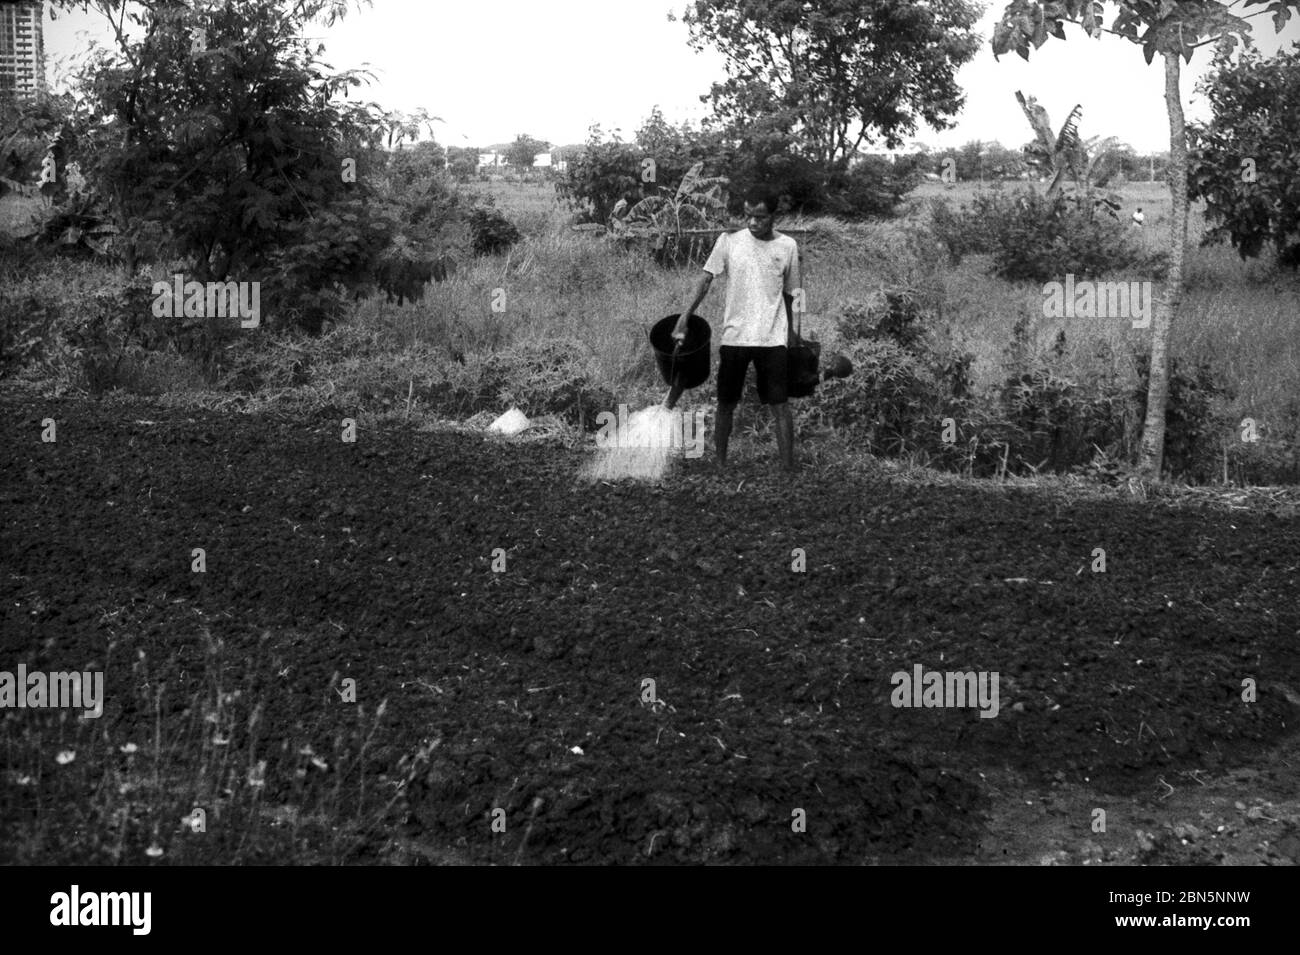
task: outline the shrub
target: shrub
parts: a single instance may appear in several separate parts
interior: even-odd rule
[[[1083,378],[1060,373],[1065,360],[1066,338],[1064,330],[1060,331],[1047,354],[1035,354],[1031,346],[1028,320],[1022,316],[1016,323],[1006,352],[1008,373],[997,395],[997,409],[1009,429],[1011,447],[1007,459],[1007,470],[1018,474],[1046,470],[1059,473],[1093,459],[1095,451],[1109,454],[1133,452],[1140,424],[1125,385],[1110,375],[1093,373]],[[1109,369],[1114,365],[1103,360],[1099,367]],[[1105,359],[1103,351],[1096,357]]]
[[[918,450],[940,456],[949,452],[942,441],[941,422],[947,416],[960,416],[969,400],[970,356],[934,349],[925,337],[925,321],[933,314],[922,297],[909,289],[889,289],[874,303],[849,305],[836,324],[843,351],[855,368],[851,377],[823,382],[810,400],[810,408],[828,424],[863,433],[870,447],[891,457]]]
[[[966,207],[954,208],[954,204],[938,197],[929,199],[926,208],[929,229],[947,252],[950,265],[960,265],[965,256],[982,251],[986,245],[980,234],[982,230],[973,213]]]
[[[932,314],[925,300],[915,291],[908,289],[884,289],[879,301],[865,305],[856,303],[847,306],[837,324],[838,333],[844,341],[869,340],[890,340],[906,351],[917,353],[925,333],[924,319]]]
[[[1270,436],[1266,432],[1257,443],[1248,443],[1237,440],[1230,440],[1223,452],[1222,466],[1227,475],[1220,474],[1216,464],[1215,474],[1241,485],[1276,485],[1300,483],[1300,452],[1295,444]]]
[[[893,216],[902,200],[922,179],[918,160],[914,157],[891,162],[880,157],[866,157],[846,172],[831,174],[819,209],[805,206],[804,211],[810,213],[822,212],[848,219],[881,218]]]
[[[39,360],[45,352],[47,341],[59,311],[48,301],[31,294],[10,294],[6,291],[0,293],[0,378],[11,376]]]
[[[104,265],[59,260],[45,272],[11,288],[0,288],[0,374],[44,381],[60,387],[83,387],[96,394],[114,388],[155,392],[169,381],[190,386],[201,379],[214,383],[228,344],[242,337],[237,320],[179,316],[163,317],[153,315],[153,279],[143,273],[126,280]]]
[[[824,382],[814,393],[812,403],[824,421],[834,426],[863,433],[870,449],[890,456],[902,453],[918,433],[919,418],[929,417],[925,410],[934,405],[935,389],[922,362],[896,344],[885,340],[860,339],[845,344],[843,351],[852,363],[855,372],[846,379]]]
[[[1004,384],[1000,397],[1006,420],[1017,433],[1010,465],[1016,472],[1023,469],[1060,471],[1076,462],[1079,443],[1087,440],[1079,434],[1080,417],[1078,411],[1083,399],[1075,382],[1057,375],[1049,368],[1041,366],[1010,378]]]
[[[73,196],[65,196],[60,202],[41,214],[30,235],[30,240],[64,254],[77,254],[87,257],[109,254],[117,229],[112,224],[107,202],[93,195],[78,194]]]
[[[1189,368],[1188,362],[1170,357],[1164,457],[1164,467],[1173,477],[1204,481],[1213,478],[1217,458],[1222,454],[1222,437],[1230,431],[1233,423],[1216,410],[1219,399],[1231,399],[1234,393],[1221,382],[1220,374],[1210,360],[1199,360]],[[1140,384],[1132,391],[1141,421],[1145,419],[1150,362],[1149,351],[1134,356]]]
[[[875,453],[920,455],[927,463],[986,477],[1000,472],[1023,473],[1045,469],[1060,471],[1091,458],[1097,444],[1108,453],[1132,452],[1137,418],[1127,385],[1095,375],[1077,380],[1061,375],[1057,369],[1064,356],[1064,336],[1059,336],[1055,348],[1045,356],[1030,355],[1027,325],[1019,322],[1009,349],[1009,375],[1001,388],[988,395],[974,393],[971,378],[972,355],[936,345],[927,332],[936,306],[912,289],[886,289],[875,303],[847,307],[837,328],[855,372],[848,380],[823,382],[810,405],[829,424],[864,433]],[[944,421],[951,417],[955,432],[945,434]]]
[[[600,142],[600,130],[593,129],[592,134],[581,153],[569,160],[565,174],[555,184],[557,195],[579,214],[580,221],[606,224],[619,200],[625,200],[630,206],[644,197],[640,175],[643,152],[637,145],[619,142]]]
[[[1128,228],[1115,217],[1109,200],[1095,195],[1058,195],[1049,199],[1030,190],[1012,194],[996,191],[980,192],[970,205],[955,213],[933,201],[930,207],[930,227],[948,250],[954,263],[969,253],[987,253],[992,257],[994,273],[1009,280],[1050,281],[1071,273],[1079,277],[1091,277],[1122,269],[1140,268],[1159,278],[1165,269],[1165,254],[1146,254],[1131,241]]]
[[[471,211],[468,218],[472,239],[472,248],[476,255],[493,254],[507,249],[522,238],[518,229],[496,209],[490,206],[476,208]]]
[[[486,356],[481,366],[478,410],[502,410],[511,406],[518,407],[531,417],[544,414],[555,414],[583,428],[594,426],[595,415],[614,406],[614,395],[608,389],[596,384],[589,361],[589,348],[577,339],[559,338],[540,341],[520,342]]]
[[[597,383],[589,349],[577,339],[561,338],[552,340],[519,342],[495,352],[462,354],[449,362],[444,354],[431,351],[417,362],[427,370],[413,375],[415,396],[442,414],[465,418],[480,412],[500,413],[513,406],[530,416],[555,415],[582,428],[594,427],[596,414],[615,406],[613,392]],[[396,356],[382,351],[374,355],[350,356],[343,364],[357,367],[348,371],[325,371],[322,356],[315,358],[314,375],[330,374],[338,378],[343,386],[355,388],[364,383],[364,370],[393,363],[411,356]],[[409,371],[386,376],[383,382],[365,384],[360,397],[374,399],[387,386],[393,399],[405,398]]]

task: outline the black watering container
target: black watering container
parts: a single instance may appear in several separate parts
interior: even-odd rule
[[[819,381],[819,364],[821,344],[814,340],[804,340],[796,334],[794,344],[787,348],[787,396],[793,398],[804,398],[812,395]]]
[[[708,380],[711,361],[710,350],[711,330],[706,320],[697,315],[691,315],[688,319],[685,338],[679,350],[671,335],[681,314],[677,313],[664,318],[655,323],[649,334],[650,341],[660,373],[666,383],[681,389],[695,388]]]

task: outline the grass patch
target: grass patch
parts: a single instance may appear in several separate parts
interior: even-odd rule
[[[590,429],[596,412],[661,400],[663,388],[650,353],[646,332],[657,319],[681,310],[697,269],[660,267],[643,251],[621,249],[597,236],[574,231],[550,184],[490,180],[465,187],[501,210],[524,233],[521,241],[503,253],[473,258],[445,280],[427,285],[422,300],[399,307],[378,296],[355,303],[347,319],[318,338],[243,331],[203,370],[177,351],[121,363],[110,386],[147,394],[222,392],[357,413],[463,418],[518,405],[531,415],[551,415]],[[783,219],[777,227],[803,231],[801,248],[809,310],[804,331],[823,340],[826,355],[842,347],[837,324],[843,315],[894,290],[907,290],[931,302],[926,338],[937,355],[968,355],[971,392],[993,396],[1013,377],[1049,361],[1053,377],[1086,388],[1104,387],[1117,396],[1141,387],[1136,358],[1147,346],[1150,333],[1125,320],[1044,318],[1042,286],[996,278],[981,255],[951,265],[945,249],[926,228],[926,200],[969,201],[980,185],[926,183],[910,197],[906,216],[886,222],[849,223],[830,217]],[[1186,368],[1211,360],[1225,388],[1213,407],[1222,435],[1220,479],[1250,480],[1300,467],[1300,346],[1293,333],[1293,317],[1300,309],[1300,281],[1262,261],[1241,262],[1229,247],[1196,245],[1205,223],[1193,208],[1185,293],[1172,333],[1172,354]],[[85,359],[67,339],[66,328],[88,298],[123,279],[108,266],[51,259],[5,288],[5,339],[15,356],[3,374],[66,391],[86,387]],[[1148,223],[1130,234],[1143,255],[1167,252],[1168,194],[1162,183],[1123,186],[1124,216],[1141,204]],[[718,288],[702,309],[715,327],[715,364],[723,291]],[[693,406],[712,404],[713,381],[684,399]],[[1254,421],[1261,440],[1245,444],[1237,431],[1246,417]],[[1105,276],[1110,281],[1147,281],[1136,267]],[[804,425],[820,419],[805,408]]]

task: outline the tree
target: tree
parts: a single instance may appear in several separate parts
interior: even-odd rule
[[[551,147],[548,142],[538,140],[526,134],[519,134],[505,151],[505,159],[510,166],[520,170],[532,168],[538,154],[546,151]]]
[[[334,5],[320,1],[301,3],[288,15],[272,0],[263,0],[198,10],[167,2],[126,3],[104,0],[94,4],[114,28],[118,47],[95,52],[77,82],[88,108],[83,128],[87,177],[110,202],[128,239],[150,224],[162,227],[201,278],[223,279],[233,266],[261,262],[284,241],[283,226],[311,215],[311,203],[345,194],[339,171],[352,146],[380,135],[380,115],[357,104],[337,105],[331,98],[362,81],[358,73],[323,75],[300,27],[312,16],[334,11]],[[139,29],[128,36],[123,25],[128,19]],[[59,0],[62,6],[81,6],[71,0]]]
[[[668,123],[657,104],[635,135],[634,142],[642,154],[642,159],[652,160],[653,165],[645,168],[647,195],[653,194],[656,187],[680,182],[693,166],[703,161],[709,174],[716,174],[720,169],[723,153],[717,135],[693,128],[688,122],[675,127]]]
[[[116,46],[95,50],[78,78],[77,89],[85,108],[79,130],[84,174],[96,193],[107,201],[119,230],[125,267],[133,272],[139,240],[157,240],[160,256],[188,259],[189,270],[199,281],[242,279],[261,282],[263,307],[279,321],[298,323],[312,332],[340,305],[344,291],[369,283],[377,258],[393,241],[400,226],[383,204],[372,201],[383,164],[383,148],[413,137],[432,119],[422,112],[408,118],[343,96],[370,75],[358,70],[332,74],[319,58],[324,46],[308,42],[305,29],[313,19],[333,23],[351,6],[343,0],[255,0],[193,7],[168,0],[55,0],[64,9],[94,7],[113,28]]]
[[[417,141],[421,130],[427,131],[432,138],[434,122],[443,122],[440,117],[430,115],[426,109],[420,108],[410,114],[406,114],[395,110],[383,111],[376,116],[374,122],[376,135],[382,140],[384,148],[389,151],[400,150],[406,140]]]
[[[949,147],[925,156],[921,164],[926,172],[933,172],[942,175],[947,169],[951,171],[950,179],[965,181],[1019,179],[1028,167],[1023,151],[1010,149],[995,141],[971,140],[959,147]]]
[[[463,183],[468,182],[477,170],[478,166],[479,149],[472,147],[453,147],[447,147],[446,156],[447,168],[452,177],[458,182]]]
[[[447,154],[445,149],[433,140],[415,143],[411,148],[397,150],[388,155],[386,174],[404,186],[417,181],[430,179],[440,173],[447,165]]]
[[[971,140],[957,150],[957,177],[964,181],[982,181],[984,177],[985,144],[980,140]]]
[[[718,48],[726,58],[727,80],[714,85],[708,97],[718,120],[731,131],[774,140],[790,136],[795,152],[825,170],[845,170],[860,147],[881,141],[896,150],[922,119],[934,129],[946,129],[965,101],[955,71],[974,57],[980,41],[972,31],[981,11],[974,4],[958,0],[919,3],[879,0],[696,0],[683,15],[693,49]],[[768,156],[786,151],[768,148]]]
[[[1117,183],[1147,178],[1148,172],[1142,164],[1142,159],[1130,144],[1117,140],[1106,156],[1099,164],[1099,175],[1105,177],[1105,181],[1113,181]]]
[[[557,194],[587,222],[607,224],[619,200],[631,204],[645,197],[640,176],[644,154],[635,144],[622,142],[616,134],[607,142],[599,124],[589,127],[589,139],[577,154],[569,157],[565,174],[555,183]]]
[[[1272,243],[1278,263],[1294,269],[1300,266],[1300,154],[1297,150],[1294,124],[1300,113],[1300,53],[1293,52],[1266,59],[1248,47],[1234,65],[1226,55],[1215,57],[1215,70],[1197,89],[1209,98],[1213,116],[1208,124],[1190,126],[1189,185],[1191,199],[1205,199],[1207,219],[1212,223],[1203,240],[1206,244],[1228,238],[1243,259],[1259,255],[1265,243]]]
[[[1148,155],[1132,153],[1126,154],[1121,153],[1120,158],[1124,177],[1132,181],[1140,181],[1151,182],[1167,180],[1169,165],[1169,158],[1167,153],[1157,153]]]
[[[25,191],[32,189],[45,152],[71,125],[76,106],[69,95],[57,96],[42,90],[32,97],[0,96],[0,186],[0,195],[6,189]],[[56,173],[62,175],[63,164],[59,163]]]
[[[1198,0],[1117,0],[1115,17],[1108,28],[1104,21],[1107,4],[1093,0],[1011,0],[995,28],[992,44],[995,59],[1012,50],[1028,61],[1031,49],[1040,49],[1050,37],[1065,39],[1064,23],[1078,24],[1094,40],[1107,32],[1141,46],[1148,66],[1158,53],[1164,60],[1165,100],[1170,129],[1171,251],[1164,295],[1158,300],[1152,324],[1148,396],[1139,467],[1152,481],[1161,479],[1169,382],[1168,340],[1171,325],[1181,300],[1188,215],[1188,142],[1179,88],[1180,57],[1190,62],[1196,48],[1215,42],[1225,54],[1252,30],[1249,18],[1271,14],[1275,30],[1280,31],[1300,5],[1296,0],[1241,0],[1240,4]],[[1236,7],[1260,8],[1240,17],[1230,9]]]
[[[1022,150],[1009,149],[997,141],[985,144],[984,165],[986,175],[996,180],[1019,179],[1029,168]]]

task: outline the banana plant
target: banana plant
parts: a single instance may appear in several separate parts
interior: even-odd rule
[[[611,222],[611,231],[615,234],[656,234],[663,242],[670,236],[679,237],[685,228],[707,228],[725,223],[728,179],[724,177],[705,177],[702,172],[704,163],[699,161],[688,170],[676,190],[660,186],[660,194],[648,196],[629,206],[625,199],[615,205]]]
[[[1060,192],[1067,175],[1096,205],[1104,207],[1113,215],[1121,205],[1117,196],[1097,197],[1093,195],[1094,188],[1105,187],[1114,174],[1115,168],[1100,176],[1101,164],[1118,148],[1119,140],[1115,137],[1080,139],[1077,125],[1083,111],[1080,103],[1074,106],[1058,133],[1053,134],[1047,111],[1032,97],[1026,97],[1018,90],[1016,98],[1035,132],[1035,139],[1025,147],[1027,162],[1051,178],[1046,197],[1052,198]]]
[[[1076,104],[1057,134],[1053,134],[1047,111],[1032,96],[1027,98],[1018,90],[1015,95],[1035,134],[1035,140],[1026,147],[1026,155],[1030,165],[1052,178],[1047,193],[1048,198],[1055,196],[1061,189],[1066,175],[1072,172],[1077,182],[1081,163],[1080,146],[1077,124],[1082,112],[1082,105]]]
[[[109,255],[113,251],[114,241],[120,230],[113,225],[106,205],[94,194],[76,193],[34,217],[30,225],[18,231],[17,238],[53,246],[63,251],[88,251],[99,256]]]

